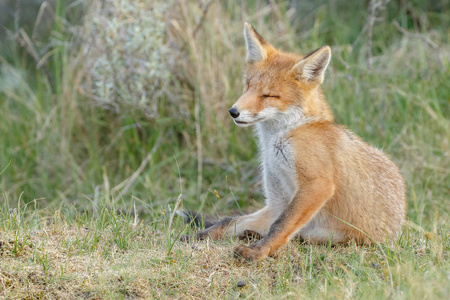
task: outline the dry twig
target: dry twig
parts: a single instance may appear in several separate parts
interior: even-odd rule
[[[197,33],[200,29],[202,26],[204,22],[209,9],[213,1],[211,1],[207,3],[202,10],[202,15],[193,32],[192,36],[193,36],[194,39]]]
[[[440,47],[426,36],[422,34],[409,32],[400,26],[400,24],[396,21],[394,21],[393,24],[399,31],[405,35],[413,38],[417,38],[422,40],[434,50],[437,52],[440,63],[444,71],[446,71],[446,68],[443,56]]]
[[[372,52],[373,34],[373,29],[375,22],[377,19],[377,12],[380,10],[384,9],[390,0],[371,0],[369,4],[369,8],[368,9],[369,13],[367,25],[367,32],[368,36],[367,47],[367,66],[370,70],[372,68],[372,64],[373,56]]]

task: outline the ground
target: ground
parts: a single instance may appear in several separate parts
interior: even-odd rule
[[[95,218],[85,214],[65,214],[58,211],[46,218],[44,213],[18,217],[18,213],[2,211],[0,235],[0,298],[43,299],[53,298],[76,299],[158,298],[179,299],[234,298],[316,298],[320,299],[343,298],[447,299],[450,295],[450,231],[447,224],[437,228],[436,233],[424,232],[406,225],[401,236],[393,246],[380,245],[360,246],[351,243],[343,245],[312,245],[295,240],[280,249],[274,256],[256,263],[249,263],[233,259],[232,248],[241,242],[235,239],[182,243],[177,239],[186,227],[177,219],[172,230],[163,232],[142,220],[136,221],[133,216],[120,214],[104,209]],[[166,215],[160,215],[160,223],[167,222]]]

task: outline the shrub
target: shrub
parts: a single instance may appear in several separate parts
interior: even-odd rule
[[[165,1],[94,0],[90,12],[90,16],[86,17],[82,33],[87,41],[85,49],[87,72],[85,92],[101,106],[119,113],[126,113],[130,110],[140,109],[147,118],[154,119],[158,118],[158,101],[164,93],[170,74],[169,68],[170,52],[167,42],[165,17],[171,4]]]

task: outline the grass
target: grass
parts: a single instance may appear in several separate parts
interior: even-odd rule
[[[52,33],[33,35],[33,28],[20,22],[5,24],[13,36],[0,42],[0,252],[0,297],[13,298],[238,298],[350,298],[449,299],[450,265],[449,261],[450,173],[449,144],[450,131],[448,79],[449,75],[448,10],[445,1],[404,3],[392,1],[378,14],[383,20],[374,23],[371,68],[367,65],[367,8],[363,1],[350,8],[346,1],[303,1],[295,4],[285,1],[269,4],[256,0],[243,3],[229,2],[203,6],[193,1],[174,2],[169,17],[168,44],[172,46],[171,78],[155,101],[159,116],[152,119],[136,108],[117,113],[98,105],[86,92],[90,85],[86,34],[92,12],[90,5],[78,6],[58,1]],[[346,125],[371,144],[383,149],[398,164],[407,183],[408,201],[408,222],[395,246],[360,247],[355,245],[313,246],[292,242],[271,258],[254,265],[241,264],[231,258],[231,248],[239,242],[233,239],[187,245],[177,242],[177,235],[190,230],[176,217],[170,220],[178,199],[184,207],[219,215],[253,210],[263,202],[259,178],[256,143],[251,130],[234,127],[226,111],[241,93],[244,50],[242,21],[250,21],[263,36],[277,47],[303,54],[328,43],[332,48],[333,58],[324,83],[324,90],[338,123]],[[55,15],[44,9],[47,26]],[[29,49],[34,49],[41,62],[38,66]],[[398,31],[394,20],[408,33]]]
[[[65,208],[50,215],[46,210],[27,207],[20,211],[3,206],[1,210],[0,235],[0,250],[1,264],[0,279],[1,295],[11,298],[85,298],[89,299],[106,298],[247,298],[347,298],[446,299],[449,295],[448,285],[450,278],[450,229],[448,225],[439,226],[435,233],[421,231],[405,226],[402,235],[392,247],[385,246],[328,245],[314,246],[293,241],[279,251],[276,256],[252,265],[238,262],[232,258],[231,248],[239,242],[233,239],[216,242],[205,242],[188,244],[178,243],[168,244],[169,234],[178,234],[184,225],[176,223],[175,230],[170,233],[166,231],[169,214],[155,215],[153,225],[141,219],[136,223],[133,214],[118,213],[105,207],[100,208],[96,217]]]

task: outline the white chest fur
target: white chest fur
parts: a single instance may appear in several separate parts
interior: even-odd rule
[[[267,205],[280,209],[284,208],[292,199],[296,191],[299,187],[297,185],[294,156],[293,155],[293,150],[287,135],[293,128],[290,126],[280,126],[271,122],[265,122],[257,125],[257,133],[259,141],[262,171],[262,176]]]

